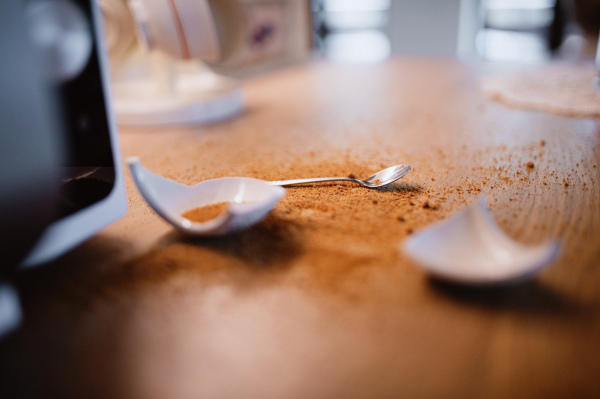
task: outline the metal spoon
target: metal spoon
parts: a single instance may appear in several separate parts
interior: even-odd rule
[[[364,180],[360,180],[355,178],[345,177],[331,177],[313,178],[297,179],[273,181],[268,182],[268,184],[281,186],[319,182],[334,181],[349,181],[358,183],[367,188],[376,188],[388,185],[398,180],[410,172],[411,166],[407,164],[402,164],[391,167],[378,172]]]

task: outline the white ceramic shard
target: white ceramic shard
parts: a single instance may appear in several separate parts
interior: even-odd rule
[[[497,285],[518,282],[532,278],[554,261],[559,253],[559,242],[553,241],[538,245],[523,245],[509,238],[495,222],[485,200],[481,199],[463,211],[448,219],[414,233],[403,242],[403,249],[411,258],[435,277],[456,283],[476,285]]]
[[[270,185],[266,182],[258,179],[241,177],[227,177],[204,181],[194,186],[188,186],[157,175],[144,168],[137,157],[129,157],[127,161],[136,186],[146,201],[158,215],[178,229],[186,234],[203,236],[220,235],[252,226],[264,218],[275,206],[286,192],[282,187]],[[215,218],[202,223],[192,221],[180,215],[194,208],[227,201],[229,204],[226,210]]]

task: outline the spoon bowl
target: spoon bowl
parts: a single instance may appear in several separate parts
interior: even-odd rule
[[[364,186],[369,187],[382,187],[392,183],[398,180],[403,177],[411,171],[411,166],[407,164],[403,164],[390,167],[376,173],[363,181],[358,180],[358,182]]]
[[[398,180],[411,171],[411,166],[407,164],[393,166],[378,172],[364,180],[347,177],[332,177],[310,178],[272,181],[267,183],[273,185],[282,186],[309,183],[333,181],[349,181],[358,183],[367,188],[376,188],[386,186]]]
[[[138,157],[129,157],[127,161],[134,181],[141,194],[153,210],[166,221],[185,234],[202,236],[221,235],[252,226],[264,218],[275,206],[286,192],[283,188],[273,186],[264,181],[252,178],[236,177],[227,177],[204,181],[194,186],[188,186],[165,178],[155,174],[143,167]],[[205,222],[194,222],[180,215],[185,212],[195,208],[223,202],[228,203],[227,209],[214,218]]]

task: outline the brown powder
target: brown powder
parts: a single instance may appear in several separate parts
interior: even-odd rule
[[[285,187],[286,194],[268,216],[252,227],[220,237],[188,238],[174,233],[162,241],[153,251],[129,265],[142,273],[153,265],[156,269],[170,265],[169,272],[202,274],[201,283],[224,279],[234,286],[245,290],[271,284],[285,285],[310,290],[343,293],[354,299],[365,290],[365,276],[376,280],[382,276],[412,274],[413,267],[399,247],[408,235],[447,217],[484,195],[498,218],[510,234],[515,217],[521,218],[521,211],[513,218],[509,217],[524,199],[519,188],[536,183],[554,190],[554,185],[561,187],[561,196],[566,187],[558,183],[563,177],[540,161],[539,178],[550,182],[544,186],[533,173],[523,173],[527,163],[540,149],[538,142],[519,147],[491,146],[481,150],[469,150],[457,160],[437,154],[429,163],[422,162],[403,178],[385,188],[369,189],[352,182],[326,182]],[[352,175],[362,179],[403,159],[412,160],[401,155],[388,156],[384,151],[364,156],[326,147],[322,155],[286,155],[285,159],[269,156],[238,159],[218,169],[214,167],[193,168],[181,167],[169,177],[186,184],[195,184],[206,179],[229,176],[245,176],[268,180]]]
[[[423,208],[435,210],[439,209],[440,205],[439,204],[436,200],[432,199],[428,199],[425,203]]]
[[[225,211],[229,203],[227,202],[222,202],[195,208],[187,211],[181,214],[181,216],[191,221],[196,222],[202,223],[215,218]]]
[[[447,204],[442,192],[452,186],[440,184],[440,190],[429,190],[430,175],[418,175],[413,172],[390,185],[372,190],[352,182],[325,182],[286,187],[286,193],[270,214],[257,224],[244,230],[219,237],[191,238],[175,234],[162,241],[160,247],[133,262],[128,266],[141,271],[148,267],[174,264],[178,273],[203,273],[202,281],[209,282],[209,275],[221,279],[224,274],[246,286],[259,282],[263,283],[286,280],[289,284],[335,292],[356,292],[355,282],[364,280],[348,277],[366,272],[370,267],[374,270],[403,270],[411,265],[401,261],[400,244],[407,235],[442,218],[455,209],[453,202],[435,211],[421,207],[430,197]],[[245,176],[269,180],[273,180],[322,176],[347,176],[351,170],[359,178],[366,177],[390,165],[370,162],[361,163],[335,154],[334,159],[305,163],[275,164],[258,160],[230,169],[222,174],[213,174],[207,178],[226,176]],[[208,207],[202,207],[191,212],[205,213]],[[182,215],[193,220],[197,219],[190,212]],[[219,215],[218,210],[202,220]],[[465,190],[470,189],[470,183],[464,183]]]
[[[534,167],[534,163],[531,161],[529,161],[526,166],[528,167],[526,168],[533,169]]]

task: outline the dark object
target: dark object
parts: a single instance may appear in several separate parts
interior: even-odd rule
[[[597,37],[600,30],[600,0],[573,0],[574,6],[574,12],[576,21],[588,36]]]
[[[51,93],[40,68],[40,63],[29,41],[23,15],[24,4],[20,1],[8,1],[1,6],[0,18],[0,187],[0,277],[13,268],[25,255],[54,216],[57,204],[56,191],[60,183],[58,166],[61,160],[61,148]]]
[[[107,57],[102,41],[104,36],[100,22],[101,18],[96,0],[15,0],[3,5],[0,15],[0,125],[2,129],[0,151],[0,278],[20,263],[26,266],[37,265],[56,257],[89,237],[126,212],[126,199],[117,141],[116,127],[108,95]]]
[[[565,30],[568,18],[567,17],[567,10],[563,0],[556,0],[554,8],[554,15],[553,20],[550,26],[548,31],[548,35],[547,39],[548,47],[551,53],[555,53],[559,49],[563,42],[565,34]]]

